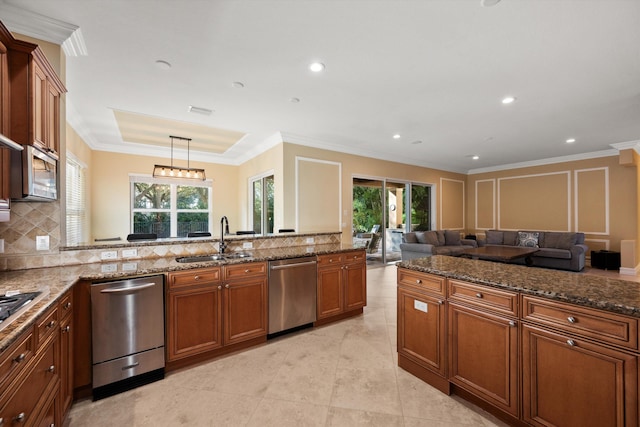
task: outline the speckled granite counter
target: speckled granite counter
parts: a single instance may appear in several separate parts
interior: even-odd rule
[[[444,256],[433,256],[398,263],[399,267],[499,288],[518,291],[523,293],[627,315],[640,318],[640,283],[570,272],[500,263]]]
[[[140,276],[205,267],[292,258],[309,255],[318,255],[343,252],[358,249],[348,245],[332,244],[309,246],[296,246],[249,251],[254,257],[250,258],[190,263],[178,263],[174,257],[155,258],[135,260],[128,260],[124,262],[83,264],[77,265],[0,272],[0,296],[10,290],[18,290],[22,292],[35,291],[48,288],[48,295],[0,331],[0,353],[6,349],[9,345],[43,313],[61,298],[64,293],[68,290],[79,280],[87,280],[91,281],[117,279],[134,276]]]

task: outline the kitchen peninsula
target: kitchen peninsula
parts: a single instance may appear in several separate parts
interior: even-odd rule
[[[238,236],[228,240],[227,258],[214,261],[182,263],[175,260],[179,257],[217,253],[217,239],[207,238],[162,240],[150,242],[124,242],[68,248],[60,252],[60,266],[0,272],[0,295],[10,291],[28,292],[37,290],[44,291],[41,299],[0,331],[0,419],[15,419],[61,424],[74,398],[90,396],[91,390],[91,302],[89,290],[92,283],[161,274],[165,277],[167,371],[261,343],[267,340],[268,284],[268,261],[312,256],[317,260],[317,325],[360,314],[366,304],[366,267],[364,250],[340,243],[340,233],[313,233],[282,236]],[[217,332],[216,341],[192,342],[211,338],[201,333],[212,328],[197,327],[178,317],[173,309],[186,302],[191,313],[202,307],[209,314],[204,293],[217,294],[213,297],[219,309],[211,319]],[[240,297],[250,297],[251,303],[244,304]],[[187,336],[187,342],[174,339]],[[104,252],[109,252],[108,260],[104,260]],[[259,310],[245,310],[250,306]]]
[[[398,263],[398,365],[447,394],[453,392],[483,407],[513,425],[605,426],[639,425],[638,383],[640,283],[576,273],[443,256],[433,256]]]

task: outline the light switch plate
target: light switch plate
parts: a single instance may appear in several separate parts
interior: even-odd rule
[[[107,264],[103,264],[101,265],[101,269],[102,273],[108,273],[117,272],[117,270],[118,264],[114,263],[111,263]]]
[[[36,250],[49,250],[49,236],[36,236]]]
[[[133,248],[135,249],[123,249],[122,252],[122,257],[125,258],[136,257],[137,255],[137,249]]]
[[[117,259],[117,251],[104,251],[102,252],[101,253],[101,259],[104,260],[112,260]]]
[[[253,246],[252,242],[243,242],[243,249],[252,249],[253,247]]]
[[[428,306],[426,302],[418,301],[419,300],[414,300],[414,308],[419,311],[421,311],[427,313],[428,311]]]
[[[137,269],[137,263],[135,262],[129,262],[127,263],[123,263],[122,266],[122,270],[125,271],[136,271]]]
[[[314,244],[314,239],[313,237],[310,237],[306,238],[306,244]]]

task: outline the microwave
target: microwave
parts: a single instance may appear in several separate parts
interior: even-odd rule
[[[57,200],[58,194],[57,190],[58,174],[58,159],[34,146],[25,146],[22,152],[12,152],[11,177],[11,197],[16,200],[33,201],[52,201]]]

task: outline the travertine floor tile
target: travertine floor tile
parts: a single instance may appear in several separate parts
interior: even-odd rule
[[[279,427],[320,426],[324,426],[326,421],[329,406],[315,405],[307,403],[292,402],[274,399],[263,399],[255,411],[247,426],[272,427]]]
[[[333,427],[356,426],[381,427],[402,427],[404,424],[401,416],[371,412],[349,409],[330,407],[326,425],[326,427]]]
[[[361,369],[337,369],[331,406],[396,415],[403,415],[396,381],[395,369],[378,369],[365,367]]]

